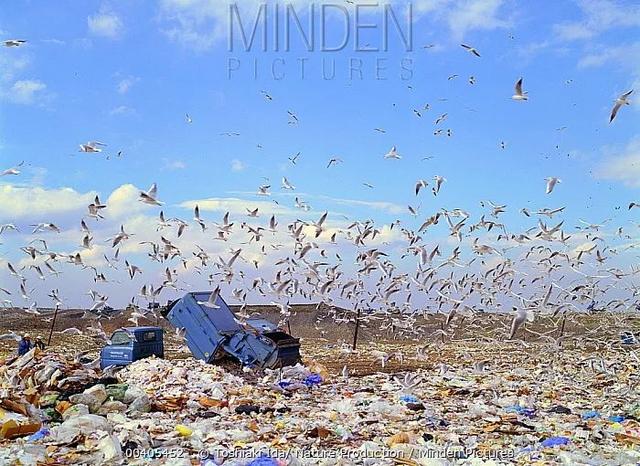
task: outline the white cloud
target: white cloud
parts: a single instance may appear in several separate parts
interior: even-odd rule
[[[30,59],[25,56],[10,57],[3,53],[0,57],[0,79],[3,81],[12,81],[16,78],[17,74],[27,68],[30,63]]]
[[[123,31],[123,24],[119,17],[113,12],[103,7],[99,12],[87,18],[87,23],[90,33],[94,35],[114,39],[120,37]]]
[[[163,31],[170,39],[192,48],[202,50],[210,48],[227,37],[230,12],[230,1],[212,0],[162,0],[159,14],[165,25]],[[412,3],[414,20],[428,18],[435,22],[446,22],[456,40],[460,40],[468,32],[475,30],[491,30],[510,26],[511,22],[503,17],[503,7],[506,0],[416,0]],[[251,29],[258,14],[260,5],[266,3],[261,0],[246,0],[236,3],[246,31]],[[309,6],[315,3],[314,0],[291,0],[286,4],[291,4],[301,17],[309,12]],[[393,3],[404,9],[408,3],[403,0],[391,0],[387,2],[378,2],[379,7],[388,3]],[[360,9],[360,14],[375,13],[375,8]],[[357,3],[372,5],[376,2],[362,1]],[[351,22],[355,21],[352,12]],[[320,9],[315,7],[316,15]]]
[[[169,26],[164,32],[170,39],[196,49],[207,49],[224,36],[224,22],[228,14],[229,2],[217,0],[161,0],[161,17],[166,20]]]
[[[508,27],[512,24],[508,20],[500,18],[501,8],[505,2],[502,0],[473,0],[457,2],[456,6],[448,10],[448,21],[449,27],[453,35],[454,40],[462,40],[467,33],[474,30],[491,30]]]
[[[279,205],[269,200],[254,200],[256,201],[234,198],[206,198],[208,199],[191,200],[185,201],[178,205],[181,207],[192,210],[197,204],[201,211],[224,212],[229,212],[233,214],[247,215],[247,209],[253,210],[258,207],[260,215],[284,214],[297,215],[302,211],[295,210]]]
[[[137,200],[139,196],[140,189],[131,184],[124,184],[113,191],[106,202],[107,206],[106,212],[108,212],[110,218],[117,218],[129,215],[146,210],[149,206]]]
[[[625,4],[610,0],[578,0],[578,5],[583,14],[583,18],[578,21],[570,21],[561,23],[554,26],[554,31],[559,38],[565,40],[580,40],[589,39],[614,28],[636,27],[640,26],[640,5],[627,3]]]
[[[14,103],[27,105],[35,103],[46,95],[44,91],[45,91],[47,87],[46,84],[38,80],[20,80],[15,82],[12,86],[6,93],[8,99]]]
[[[175,160],[171,161],[167,159],[164,159],[164,164],[163,168],[166,170],[178,170],[185,169],[187,165],[186,164],[186,163],[180,160]]]
[[[370,208],[371,209],[384,211],[393,214],[405,214],[408,212],[406,207],[386,201],[367,201],[348,199],[334,198],[326,197],[325,199],[329,201],[340,205],[360,207]]]
[[[597,67],[613,63],[629,68],[640,73],[640,42],[628,44],[624,44],[616,46],[602,47],[592,51],[580,59],[578,66],[582,68]]]
[[[235,159],[231,161],[231,170],[235,172],[240,172],[246,169],[246,165],[241,161],[237,159]]]
[[[117,92],[120,94],[125,94],[130,90],[133,85],[139,81],[138,77],[129,76],[119,81],[117,87]]]
[[[132,108],[125,105],[121,105],[112,109],[109,113],[109,114],[113,116],[116,115],[121,115],[134,114],[136,110]]]
[[[604,179],[620,181],[629,186],[634,187],[640,187],[640,135],[630,141],[620,155],[615,155],[608,158],[599,168],[596,172],[596,177]],[[607,150],[611,153],[613,151]]]
[[[80,193],[70,188],[48,189],[37,187],[22,187],[8,184],[0,186],[0,217],[7,219],[32,218],[83,210],[93,199],[96,192]]]

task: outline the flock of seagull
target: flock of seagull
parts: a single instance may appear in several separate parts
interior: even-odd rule
[[[87,332],[106,337],[99,320],[109,317],[109,296],[98,290],[105,283],[129,280],[138,282],[141,291],[130,299],[132,323],[155,318],[155,306],[145,305],[174,297],[191,288],[190,282],[196,274],[205,278],[214,291],[201,304],[215,313],[217,296],[228,294],[243,306],[236,318],[245,320],[250,293],[271,301],[279,307],[284,321],[291,315],[290,303],[303,300],[333,305],[335,321],[353,320],[353,313],[345,317],[340,310],[360,311],[363,321],[381,321],[395,331],[419,337],[416,320],[426,312],[446,313],[446,325],[431,337],[447,335],[453,327],[499,311],[512,313],[511,326],[504,329],[503,339],[517,339],[520,328],[540,315],[560,316],[578,312],[635,310],[640,292],[636,280],[640,268],[619,259],[626,252],[639,246],[635,241],[639,225],[621,226],[611,233],[606,221],[596,224],[582,220],[572,227],[559,218],[566,207],[521,208],[520,213],[531,226],[523,230],[510,228],[500,218],[510,207],[489,201],[479,203],[484,212],[477,219],[463,209],[434,209],[419,226],[411,228],[419,209],[408,206],[409,219],[400,218],[387,225],[377,225],[373,220],[355,221],[325,212],[314,214],[309,204],[297,196],[294,205],[302,217],[285,223],[274,214],[265,216],[247,200],[246,215],[226,213],[219,222],[206,218],[198,205],[193,208],[193,219],[166,218],[156,183],[139,193],[137,201],[158,210],[156,221],[157,238],[138,238],[123,225],[110,237],[102,239],[110,249],[98,266],[85,264],[85,254],[97,245],[91,223],[108,221],[110,208],[97,194],[78,223],[79,249],[70,252],[54,251],[47,245],[48,235],[59,235],[63,229],[48,220],[32,225],[25,244],[20,248],[25,258],[20,265],[7,261],[6,266],[13,280],[0,288],[4,307],[23,309],[26,314],[40,315],[45,307],[71,308],[60,289],[50,289],[47,303],[37,303],[32,296],[34,280],[44,283],[74,267],[91,276],[96,288],[87,290],[89,315],[96,319]],[[447,178],[435,174],[431,180],[419,179],[409,192],[417,198],[429,188],[434,197],[446,188]],[[121,256],[121,246],[135,241],[149,249],[144,260],[158,264],[162,274],[145,272],[141,255]],[[613,121],[623,106],[629,105],[632,89],[616,99],[609,120]],[[94,140],[79,145],[81,153],[100,153],[106,144]],[[24,232],[19,225],[8,223],[0,225],[0,238]],[[549,176],[539,188],[551,197],[561,180]],[[515,84],[513,101],[528,101],[521,77]],[[232,246],[228,252],[212,253],[211,240]],[[23,163],[0,172],[0,176],[20,176]],[[259,185],[256,196],[271,197],[271,184]],[[381,157],[392,160],[403,159],[395,146]],[[280,189],[294,192],[298,188],[283,176]],[[325,169],[335,169],[343,160],[334,156],[329,159]],[[3,40],[5,47],[22,47],[26,40]],[[185,231],[193,231],[199,240],[183,242]],[[472,56],[481,57],[477,49],[461,44]],[[288,110],[291,125],[298,122],[297,114]],[[301,153],[288,158],[294,166]],[[640,206],[633,201],[627,206],[629,211]],[[274,98],[263,90],[264,99],[271,102]],[[76,329],[67,329],[60,333],[83,333]],[[438,118],[436,125],[448,118],[446,113]],[[186,113],[186,122],[193,123],[192,117]]]

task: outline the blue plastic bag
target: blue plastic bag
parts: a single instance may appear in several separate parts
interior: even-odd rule
[[[311,374],[305,378],[304,383],[309,387],[316,385],[318,385],[322,383],[322,377],[318,374],[313,373]]]
[[[27,441],[32,442],[40,440],[49,435],[50,433],[49,429],[45,427],[41,427],[39,430],[28,437]]]
[[[600,417],[600,415],[597,411],[591,410],[593,411],[589,411],[582,414],[582,418],[586,420]]]
[[[290,386],[291,384],[291,382],[287,380],[283,380],[279,382],[278,383],[278,384],[280,387],[284,389]]]
[[[279,463],[275,460],[268,456],[263,455],[255,459],[250,463],[246,466],[279,466]]]
[[[510,412],[514,412],[525,416],[531,418],[535,416],[535,410],[531,408],[527,408],[520,406],[517,405],[505,408],[505,411]]]
[[[546,448],[550,448],[558,446],[566,445],[570,443],[570,439],[566,437],[550,437],[546,439],[541,443],[542,447]]]
[[[401,401],[407,403],[417,403],[420,401],[419,400],[416,396],[412,395],[404,395],[400,397],[400,399]]]
[[[624,416],[620,415],[609,416],[609,421],[619,423],[624,421],[625,420]]]

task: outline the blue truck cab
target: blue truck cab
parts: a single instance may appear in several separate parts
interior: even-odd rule
[[[100,360],[101,369],[103,369],[109,366],[124,366],[141,359],[152,356],[164,358],[163,329],[159,327],[126,327],[117,330],[111,335],[110,344],[101,349]]]

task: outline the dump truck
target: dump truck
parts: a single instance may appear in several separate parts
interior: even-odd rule
[[[265,368],[276,368],[295,364],[300,361],[300,341],[265,319],[247,319],[245,325],[241,325],[232,311],[221,296],[217,296],[215,303],[209,303],[212,292],[190,292],[180,299],[169,304],[163,312],[163,316],[176,328],[183,329],[185,342],[194,356],[208,362],[214,362],[226,356],[231,356],[237,359],[245,366]]]
[[[169,303],[162,311],[163,317],[184,334],[184,340],[194,357],[212,363],[229,356],[235,358],[245,366],[265,368],[277,368],[295,364],[300,361],[300,341],[287,333],[268,320],[260,318],[248,319],[244,325],[240,324],[232,311],[223,299],[218,295],[214,307],[207,303],[212,292],[191,292],[180,299]],[[111,336],[110,343],[101,350],[101,367],[127,365],[137,360],[151,356],[164,357],[163,330],[159,327],[127,327],[116,330]]]

